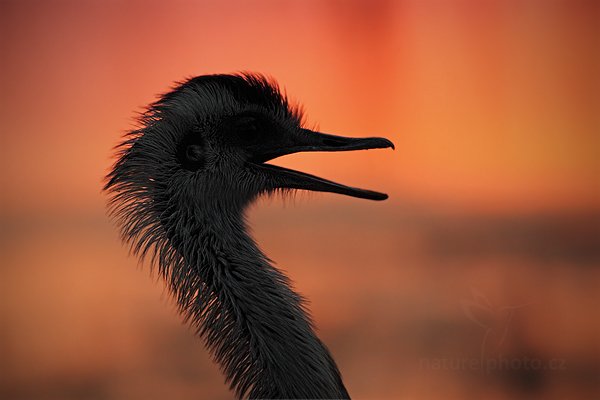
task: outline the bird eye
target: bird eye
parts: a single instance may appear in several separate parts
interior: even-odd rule
[[[203,150],[199,145],[195,144],[192,144],[187,146],[186,151],[186,159],[191,162],[197,162],[201,160],[203,156]]]
[[[183,167],[191,171],[195,171],[204,167],[205,159],[205,147],[202,138],[197,134],[187,136],[182,143],[178,152],[178,157]]]
[[[272,123],[259,113],[251,112],[245,112],[235,115],[224,121],[222,129],[223,129],[225,137],[231,142],[238,145],[250,145],[266,139],[273,131]]]
[[[259,122],[256,118],[252,117],[243,117],[236,122],[238,126],[236,132],[237,136],[241,139],[248,142],[254,142],[259,138],[260,134],[260,126]]]

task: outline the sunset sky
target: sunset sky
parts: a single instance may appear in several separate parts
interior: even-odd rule
[[[309,122],[328,132],[352,135],[386,135],[397,144],[396,152],[330,155],[296,155],[277,162],[347,182],[389,191],[393,201],[409,201],[434,206],[503,211],[573,210],[599,207],[600,89],[599,76],[600,30],[597,2],[549,1],[431,1],[247,2],[242,5],[229,2],[70,2],[2,1],[2,96],[2,178],[4,210],[97,209],[99,182],[110,164],[110,149],[132,124],[135,113],[178,80],[200,74],[245,71],[260,72],[276,78],[292,97],[304,105]]]
[[[161,281],[128,255],[106,213],[102,182],[113,161],[113,149],[146,105],[178,81],[201,74],[253,71],[273,77],[306,111],[309,127],[347,136],[385,136],[394,141],[397,150],[289,155],[273,162],[350,185],[389,193],[389,200],[378,203],[329,194],[298,195],[295,201],[268,200],[251,207],[250,222],[257,242],[308,299],[322,339],[332,351],[352,395],[360,399],[536,399],[599,398],[600,388],[587,379],[600,371],[600,320],[596,319],[600,293],[600,1],[555,0],[139,1],[93,0],[71,1],[0,0],[0,399],[98,399],[233,398],[207,351],[182,322]],[[490,374],[419,369],[419,360],[480,354],[483,331],[460,307],[474,295],[497,307],[522,305],[508,328],[501,356],[568,360],[566,372],[505,370]]]

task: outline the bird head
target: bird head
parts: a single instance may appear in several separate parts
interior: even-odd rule
[[[140,118],[140,127],[128,134],[118,149],[117,161],[108,176],[105,189],[112,193],[113,208],[119,213],[144,212],[149,207],[160,208],[154,211],[165,215],[166,209],[213,207],[239,209],[262,193],[298,189],[335,193],[373,200],[383,200],[387,198],[385,194],[343,185],[313,175],[269,164],[270,160],[288,154],[307,151],[343,151],[393,147],[392,141],[382,138],[352,138],[316,132],[305,128],[301,110],[290,103],[275,83],[260,75],[243,74],[239,75],[210,75],[193,78],[181,84],[159,98]]]

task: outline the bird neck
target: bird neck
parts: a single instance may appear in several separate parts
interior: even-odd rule
[[[310,319],[306,313],[302,297],[291,289],[289,280],[283,273],[271,265],[247,232],[241,216],[231,215],[219,220],[186,219],[187,227],[178,230],[178,237],[171,238],[183,260],[168,275],[182,311],[198,330],[225,374],[227,380],[239,398],[349,398],[336,365],[327,349],[315,334]]]

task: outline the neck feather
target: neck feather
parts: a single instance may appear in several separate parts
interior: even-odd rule
[[[324,344],[317,338],[305,309],[302,297],[291,289],[289,280],[283,273],[271,265],[246,232],[241,216],[208,223],[194,219],[187,219],[183,229],[171,230],[170,241],[180,257],[170,260],[167,277],[182,312],[202,336],[238,397],[261,398],[349,398],[336,365]]]

